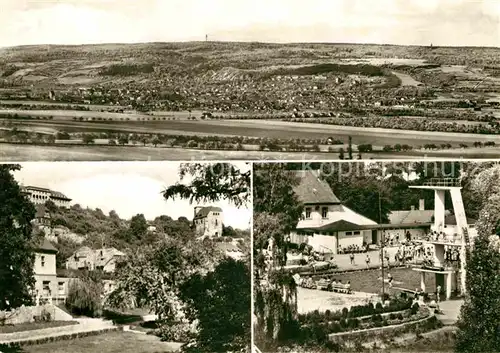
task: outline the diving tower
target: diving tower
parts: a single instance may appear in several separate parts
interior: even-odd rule
[[[433,178],[421,185],[417,186],[410,186],[410,188],[417,189],[430,190],[434,191],[434,220],[428,240],[424,243],[433,249],[432,257],[421,267],[415,267],[412,269],[421,273],[421,289],[425,292],[425,277],[426,273],[434,273],[436,277],[436,286],[439,285],[445,290],[446,298],[450,299],[452,291],[457,289],[457,278],[460,277],[460,294],[465,296],[466,280],[466,253],[467,249],[470,245],[470,237],[476,235],[471,233],[466,214],[461,192],[462,187],[459,179],[455,178]],[[455,219],[455,224],[446,224],[446,220],[445,197],[448,192],[451,197]],[[455,261],[458,265],[450,265],[449,259],[445,256],[458,247],[459,259]]]

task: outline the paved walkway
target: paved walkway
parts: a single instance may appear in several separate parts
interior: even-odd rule
[[[83,319],[75,319],[79,324],[65,326],[55,327],[4,334],[0,334],[0,344],[21,344],[31,342],[35,342],[47,339],[55,339],[67,336],[75,335],[79,334],[97,332],[105,330],[111,330],[118,329],[118,327],[114,326],[112,322],[100,319],[94,319],[87,318]]]
[[[460,309],[464,301],[462,300],[446,300],[448,301],[443,301],[439,303],[440,310],[443,313],[435,316],[445,325],[454,325],[457,321],[460,313]]]

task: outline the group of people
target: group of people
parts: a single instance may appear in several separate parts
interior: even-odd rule
[[[367,253],[365,258],[365,262],[368,269],[370,267],[371,259],[369,253]],[[349,256],[350,256],[350,264],[352,265],[356,265],[355,261],[355,257],[354,252],[351,252]]]

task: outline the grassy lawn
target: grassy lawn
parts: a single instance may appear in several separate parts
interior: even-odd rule
[[[331,276],[335,279],[340,280],[344,283],[350,280],[352,290],[357,291],[371,293],[381,293],[382,285],[381,274],[381,270],[366,270],[364,271],[352,272]],[[406,268],[390,269],[389,271],[394,279],[394,287],[399,287],[412,290],[420,287],[420,273]],[[430,293],[434,292],[436,287],[435,282],[435,277],[428,274],[426,277],[426,291]],[[386,282],[385,288],[386,292],[390,293],[390,289]],[[387,268],[384,272],[384,276],[387,277]]]
[[[92,353],[96,352],[103,353],[158,353],[175,352],[180,349],[180,344],[161,342],[158,337],[147,335],[139,334],[128,332],[114,332],[105,334],[72,340],[61,341],[32,346],[27,346],[11,352],[22,353]],[[3,353],[11,353],[6,351]]]
[[[0,326],[0,333],[11,333],[18,332],[35,330],[48,328],[65,326],[77,324],[79,323],[75,321],[52,321],[50,322],[41,322],[27,323],[15,325],[10,325]]]

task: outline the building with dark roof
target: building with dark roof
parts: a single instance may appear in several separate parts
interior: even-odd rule
[[[47,207],[43,204],[38,204],[34,206],[36,210],[35,217],[34,221],[36,225],[43,226],[50,226],[51,222],[51,217],[50,213],[47,209]]]
[[[310,171],[295,172],[300,181],[294,190],[299,199],[304,205],[304,211],[295,231],[290,234],[290,241],[297,244],[306,243],[318,252],[335,254],[355,246],[361,248],[364,243],[371,244],[373,239],[372,230],[377,223],[343,205],[331,188],[326,182],[320,179],[318,173]]]
[[[22,188],[22,192],[29,197],[30,201],[36,205],[40,204],[44,204],[49,200],[53,202],[56,206],[61,207],[69,207],[71,200],[67,196],[60,192],[44,188],[33,186],[26,186]]]
[[[210,237],[210,238],[222,236],[223,228],[223,210],[219,207],[215,207],[211,206],[205,207],[198,206],[194,208],[193,226],[195,229],[196,235],[201,238],[206,237]]]
[[[58,285],[60,284],[57,277],[56,266],[56,255],[58,251],[52,243],[45,237],[39,240],[34,246],[35,258],[34,266],[35,288],[34,287],[36,297],[49,298],[51,299],[58,296],[57,295],[59,291]],[[63,294],[65,295],[67,289],[63,288],[64,290]],[[62,283],[65,281],[59,281]]]

